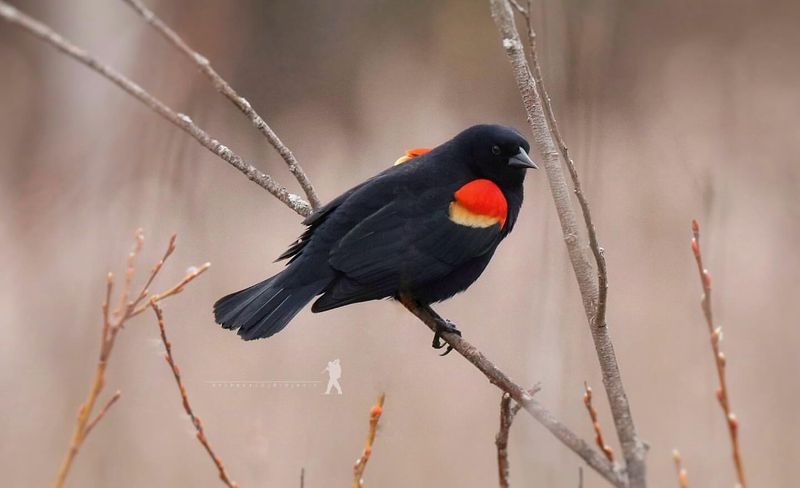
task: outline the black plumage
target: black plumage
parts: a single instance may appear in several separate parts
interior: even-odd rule
[[[528,157],[529,145],[516,130],[498,125],[478,125],[465,130],[449,141],[403,164],[388,169],[341,195],[304,220],[307,230],[279,259],[289,259],[286,269],[267,280],[220,299],[214,306],[215,320],[227,329],[236,329],[244,340],[268,337],[280,331],[313,298],[319,296],[312,306],[312,312],[320,312],[354,303],[406,294],[424,305],[443,300],[465,289],[480,276],[503,238],[513,229],[523,200],[523,182],[526,168],[536,167]],[[502,222],[472,226],[454,221],[449,212],[457,190],[478,179],[490,180],[499,188],[507,204],[507,214]]]

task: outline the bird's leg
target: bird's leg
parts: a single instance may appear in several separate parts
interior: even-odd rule
[[[455,324],[443,318],[427,304],[422,303],[414,298],[410,295],[399,293],[395,298],[407,307],[411,311],[431,327],[430,320],[435,325],[431,326],[434,331],[434,335],[432,343],[432,347],[437,350],[447,347],[441,356],[445,356],[454,348],[445,341],[442,341],[442,334],[447,333],[451,333],[461,337],[462,334]]]
[[[438,350],[446,347],[446,349],[440,356],[444,356],[450,353],[454,349],[451,345],[444,341],[442,341],[441,335],[444,333],[452,333],[461,337],[461,331],[456,326],[456,325],[448,320],[441,317],[428,305],[420,304],[420,308],[424,309],[434,318],[436,325],[434,331],[434,335],[432,343],[432,347]]]

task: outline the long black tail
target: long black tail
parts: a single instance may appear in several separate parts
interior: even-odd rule
[[[307,303],[324,289],[329,280],[323,280],[300,286],[287,284],[283,272],[253,286],[226,296],[217,301],[214,306],[215,321],[227,329],[238,330],[238,335],[245,340],[250,340],[269,337],[283,329],[288,323]]]

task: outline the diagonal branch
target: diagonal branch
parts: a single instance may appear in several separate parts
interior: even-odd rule
[[[532,397],[531,393],[516,383],[497,367],[477,348],[458,335],[448,332],[441,332],[442,339],[483,373],[489,381],[507,394],[560,441],[579,456],[593,469],[615,486],[620,487],[627,487],[627,481],[620,466],[610,462],[589,444],[578,436],[562,423],[548,410]],[[444,321],[432,308],[417,303],[411,299],[402,296],[398,299],[407,309],[425,323],[432,331],[436,331]]]
[[[226,80],[221,77],[211,65],[208,59],[193,49],[174,31],[142,3],[138,0],[122,0],[128,4],[148,23],[152,26],[166,39],[195,63],[208,78],[216,89],[227,98],[250,119],[255,128],[259,130],[273,147],[285,161],[289,169],[300,185],[310,202],[312,209],[316,209],[321,205],[311,182],[297,161],[292,152],[281,140],[272,129],[252,107],[248,101],[234,90]]]
[[[300,197],[290,192],[270,176],[262,172],[208,134],[187,116],[176,112],[137,84],[107,65],[94,58],[88,52],[72,43],[44,24],[32,18],[5,2],[0,0],[0,18],[23,29],[29,33],[51,45],[111,81],[172,124],[188,133],[207,149],[233,166],[254,182],[263,188],[301,216],[308,216],[312,210],[311,205]]]
[[[186,413],[189,417],[196,431],[196,437],[208,454],[217,469],[220,480],[230,488],[238,488],[239,486],[235,481],[231,480],[220,458],[214,451],[207,438],[200,418],[196,416],[190,403],[186,389],[181,377],[180,371],[173,357],[171,343],[167,338],[164,318],[162,309],[158,305],[155,299],[151,298],[147,305],[153,310],[155,315],[159,329],[162,342],[165,348],[165,359],[169,366],[175,380],[181,397],[182,405]]]
[[[601,295],[597,275],[585,250],[585,245],[579,237],[579,228],[568,185],[559,160],[560,152],[550,128],[540,92],[527,61],[511,7],[507,0],[490,0],[493,18],[502,38],[502,44],[510,61],[536,145],[541,153],[570,259],[578,284],[600,365],[603,381],[625,460],[630,486],[634,488],[646,487],[646,467],[645,463],[646,447],[637,435],[608,328],[597,321]]]

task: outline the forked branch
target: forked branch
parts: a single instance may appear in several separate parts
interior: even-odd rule
[[[188,272],[178,285],[170,289],[176,291],[150,295],[149,288],[163,267],[166,261],[175,249],[175,234],[171,237],[167,249],[162,257],[152,268],[144,284],[137,292],[132,294],[132,285],[135,272],[136,259],[143,247],[144,239],[141,229],[136,231],[134,247],[128,255],[125,276],[117,305],[112,311],[111,304],[114,284],[113,275],[108,273],[106,283],[105,298],[101,308],[103,321],[101,329],[100,351],[91,386],[86,399],[80,408],[69,446],[57,473],[54,487],[59,488],[63,486],[75,458],[88,435],[120,397],[120,390],[110,397],[96,415],[92,417],[93,412],[105,384],[105,372],[118,334],[129,320],[138,314],[138,308],[146,299],[154,303],[176,293],[210,266],[209,262]]]

